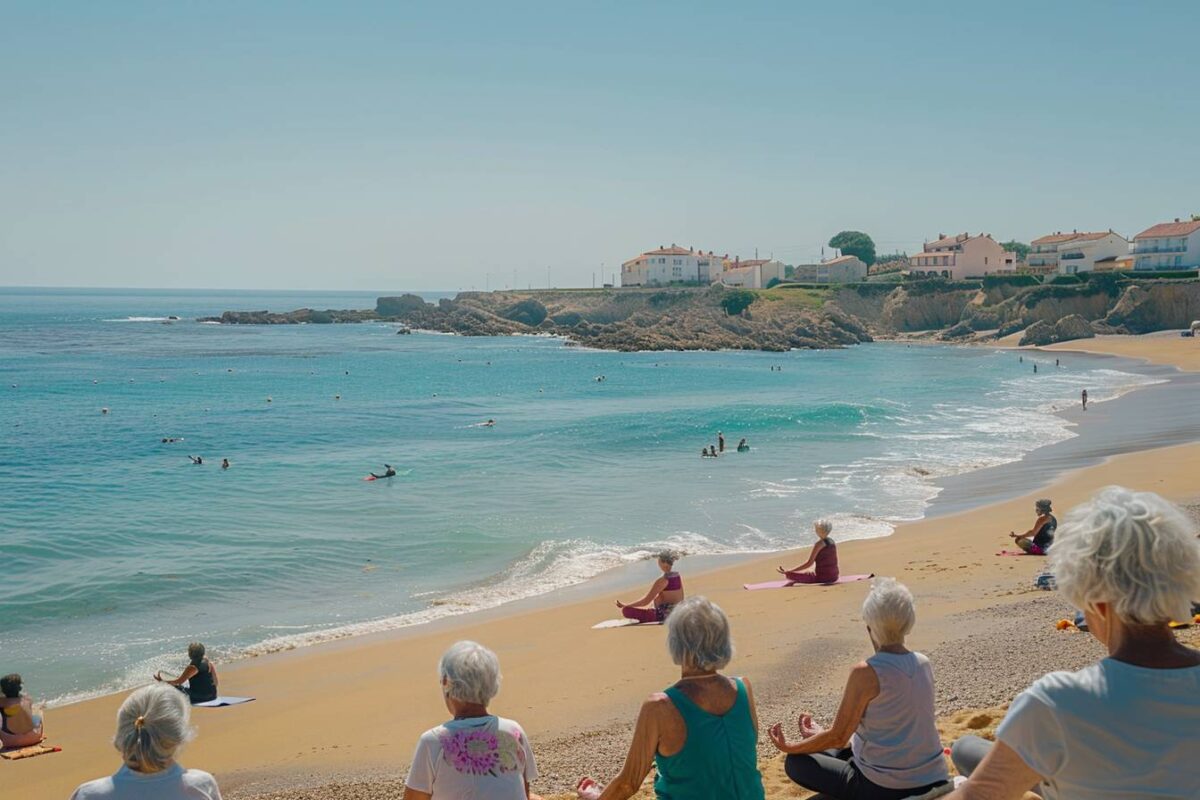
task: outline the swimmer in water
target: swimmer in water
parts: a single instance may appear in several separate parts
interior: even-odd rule
[[[742,438],[739,442],[736,449],[738,453],[744,452],[748,452],[750,449],[746,439]]]
[[[223,458],[221,465],[221,469],[225,470],[230,467],[230,463],[227,458]]]
[[[203,465],[203,460],[201,456],[189,456],[188,457],[194,465]]]
[[[496,424],[495,423],[494,419],[489,419],[482,425],[485,427],[492,427]]]
[[[368,473],[373,477],[377,479],[382,479],[394,477],[396,475],[396,471],[391,465],[385,464],[385,472],[381,475],[377,475],[374,473]]]

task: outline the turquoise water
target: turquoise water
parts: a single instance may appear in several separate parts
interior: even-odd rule
[[[431,619],[568,586],[669,544],[690,554],[770,551],[807,543],[812,518],[831,517],[841,538],[885,535],[897,521],[919,517],[937,490],[937,477],[1018,459],[1031,449],[1074,435],[1051,408],[1075,402],[1081,386],[1099,403],[1150,379],[1065,357],[1061,370],[1043,356],[1037,376],[1015,354],[978,349],[877,344],[844,350],[787,353],[617,353],[590,351],[535,337],[471,339],[431,334],[396,335],[391,325],[237,327],[199,324],[188,318],[233,308],[370,307],[375,295],[0,290],[0,542],[6,565],[0,601],[0,671],[21,671],[36,694],[60,702],[138,683],[160,666],[175,669],[188,640],[203,640],[220,660]],[[746,436],[753,451],[709,461],[698,457],[720,429],[730,447]],[[364,482],[386,462],[400,471],[391,481]]]

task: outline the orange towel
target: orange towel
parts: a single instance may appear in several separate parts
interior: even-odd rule
[[[42,744],[38,744],[23,748],[4,752],[0,752],[0,757],[9,760],[17,760],[41,755],[51,753],[61,752],[61,747]]]

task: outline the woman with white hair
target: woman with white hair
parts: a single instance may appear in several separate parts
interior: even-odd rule
[[[451,646],[441,657],[438,673],[444,700],[452,719],[424,733],[419,739],[406,782],[404,800],[454,800],[460,798],[487,798],[497,800],[524,800],[537,797],[529,793],[529,783],[538,776],[530,742],[517,722],[490,714],[486,707],[499,691],[501,680],[498,658],[490,649],[471,641],[459,641]]]
[[[974,736],[958,740],[952,749],[956,768],[971,778],[953,796],[964,800],[1020,798],[1031,785],[1041,784],[1039,791],[1062,800],[1085,798],[1200,798],[1200,652],[1178,642],[1168,624],[1190,616],[1192,600],[1200,596],[1200,545],[1195,528],[1181,511],[1156,494],[1109,486],[1065,517],[1049,556],[1059,592],[1084,613],[1091,633],[1107,648],[1108,657],[1079,671],[1049,673],[1015,698],[997,732],[994,746]]]
[[[186,695],[169,686],[157,684],[138,689],[125,700],[117,713],[117,727],[113,743],[122,756],[123,765],[114,775],[82,784],[73,793],[71,800],[218,800],[222,797],[211,773],[184,768],[175,761],[178,750],[194,736],[189,724],[190,708]]]
[[[666,619],[676,605],[684,599],[684,592],[682,578],[674,568],[677,556],[673,551],[665,550],[657,554],[657,564],[663,575],[654,582],[645,596],[637,601],[627,604],[616,600],[616,605],[622,612],[623,617],[634,620],[639,623],[661,623]]]
[[[763,800],[764,791],[756,757],[758,722],[750,683],[743,678],[729,678],[719,673],[734,656],[728,620],[721,609],[700,595],[681,602],[667,619],[667,646],[673,662],[681,667],[681,679],[664,691],[652,694],[642,705],[627,758],[619,775],[605,788],[589,777],[582,778],[577,785],[577,795],[585,800],[625,800],[639,790],[653,763],[658,768],[654,786],[656,797],[665,800]]]
[[[818,539],[811,550],[808,558],[804,563],[789,570],[780,565],[776,570],[793,583],[809,583],[813,584],[832,583],[839,579],[839,570],[836,544],[830,536],[833,525],[828,519],[819,519],[814,524],[814,531]],[[810,567],[814,567],[814,572],[806,572]]]
[[[861,610],[875,653],[852,668],[837,715],[829,730],[817,725],[807,713],[799,718],[800,741],[789,743],[779,723],[769,730],[770,738],[780,751],[788,754],[784,767],[791,780],[804,787],[840,800],[887,800],[944,794],[950,788],[948,771],[935,721],[933,671],[925,655],[907,649],[904,643],[915,622],[915,605],[909,589],[891,578],[876,578]]]

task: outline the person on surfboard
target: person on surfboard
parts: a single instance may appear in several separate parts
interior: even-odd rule
[[[396,471],[391,465],[385,464],[385,472],[381,475],[377,475],[374,473],[369,473],[372,478],[379,479],[390,478],[396,476]]]

